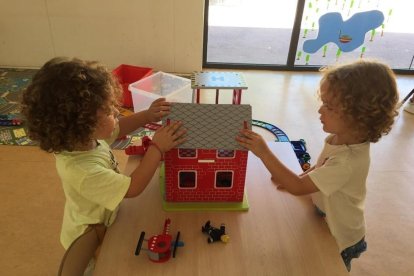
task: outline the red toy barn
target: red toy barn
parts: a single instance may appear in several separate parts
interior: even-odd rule
[[[171,107],[171,113],[166,120],[181,121],[187,130],[187,141],[178,148],[172,149],[164,155],[165,169],[165,201],[170,202],[239,202],[243,201],[248,152],[237,144],[235,138],[243,127],[251,128],[251,105],[222,105],[173,103]]]

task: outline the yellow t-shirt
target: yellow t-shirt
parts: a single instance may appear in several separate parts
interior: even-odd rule
[[[120,174],[118,168],[118,164],[109,146],[114,140],[120,130],[117,128],[111,138],[106,141],[102,140],[98,141],[98,145],[94,150],[84,151],[63,152],[55,155],[57,170],[62,182],[66,199],[60,240],[66,250],[73,241],[83,233],[89,224],[104,224],[108,226],[112,224],[116,217],[119,205],[128,190],[130,183],[130,177]]]

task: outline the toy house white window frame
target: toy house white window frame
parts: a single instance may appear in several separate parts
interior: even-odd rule
[[[198,157],[198,150],[196,149],[187,148],[189,149],[183,149],[179,148],[178,151],[178,158],[181,159],[197,159]],[[195,153],[195,155],[193,156],[182,156],[180,153],[184,151],[194,151]]]
[[[219,149],[217,150],[216,151],[216,157],[219,159],[234,159],[236,155],[236,151],[234,150],[229,150]],[[226,156],[228,155],[222,156],[220,156],[220,151],[231,152],[234,154],[231,156]]]
[[[197,187],[197,171],[195,170],[180,170],[177,175],[178,181],[178,188],[181,189],[186,189],[184,190],[192,189],[196,189]],[[194,187],[185,187],[181,186],[181,173],[194,173]]]
[[[217,170],[216,172],[215,170],[215,175],[214,188],[217,189],[231,189],[233,188],[234,180],[234,171],[232,170]],[[228,187],[218,187],[217,184],[217,177],[218,173],[231,173],[231,185]]]

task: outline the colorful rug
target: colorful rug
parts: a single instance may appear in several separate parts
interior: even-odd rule
[[[8,69],[0,68],[0,115],[6,115],[10,114],[24,121],[24,119],[20,114],[20,99],[23,91],[30,82],[33,76],[37,70],[29,69]],[[36,144],[27,137],[27,131],[23,121],[23,124],[19,126],[0,126],[0,145],[34,145]]]
[[[22,120],[22,124],[18,126],[0,126],[0,145],[36,145],[36,143],[28,138],[28,132],[24,122],[24,118],[20,113],[20,104],[22,92],[27,87],[37,70],[33,69],[18,69],[0,68],[0,115],[12,115],[16,118]],[[132,143],[146,135],[153,136],[153,131],[145,128],[141,128],[127,136],[114,142],[111,146],[115,149],[124,149]],[[120,111],[122,116],[127,116],[133,112],[127,109],[121,109]]]

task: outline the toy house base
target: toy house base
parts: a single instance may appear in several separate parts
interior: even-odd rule
[[[163,163],[160,169],[160,175],[159,179],[161,196],[162,200],[163,209],[166,211],[248,211],[249,207],[248,199],[246,190],[246,188],[244,192],[243,201],[239,202],[167,202],[165,199],[165,167]]]

